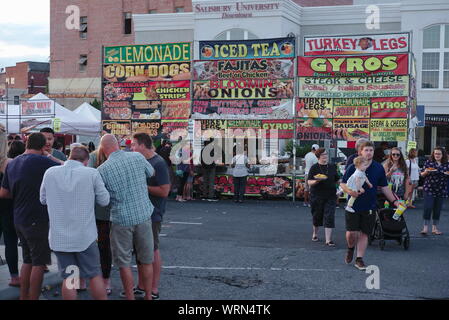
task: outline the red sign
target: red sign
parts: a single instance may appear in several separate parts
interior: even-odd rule
[[[407,97],[394,97],[390,98],[371,98],[371,118],[407,118],[408,108],[407,101]]]
[[[282,139],[293,139],[294,135],[294,123],[293,119],[289,119],[291,120],[262,120],[262,129],[267,131],[266,132],[266,138],[271,138],[271,130],[277,130],[277,138]]]
[[[320,57],[298,57],[298,76],[320,76],[324,77],[337,76],[379,75],[404,75],[408,74],[408,64],[409,66],[408,54],[394,54],[390,55],[353,56],[346,57],[332,56]]]

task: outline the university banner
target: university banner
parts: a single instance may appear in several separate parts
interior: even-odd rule
[[[293,58],[284,59],[262,59],[242,60],[238,59],[234,60],[220,60],[198,61],[194,61],[194,80],[214,80],[237,79],[255,79],[259,78],[264,79],[277,79],[294,78],[294,62]]]
[[[159,137],[162,132],[161,121],[162,120],[134,120],[130,123],[132,123],[132,132],[135,133],[142,133],[140,132],[146,133],[151,136],[154,137]]]
[[[371,118],[407,118],[408,112],[408,108],[407,97],[394,97],[390,98],[371,98]]]
[[[168,44],[157,44],[139,45],[117,46],[104,47],[104,64],[144,64],[164,62],[190,62],[191,58],[191,43],[170,43]]]
[[[55,114],[55,104],[54,100],[28,100],[26,101],[22,101],[20,104],[21,112],[20,116],[31,116],[35,117],[44,116],[50,116]]]
[[[333,112],[334,118],[346,118],[350,119],[355,118],[362,118],[366,119],[370,118],[370,98],[347,98],[345,99],[334,99],[333,101],[334,107]]]
[[[192,105],[192,118],[197,119],[209,119],[213,118],[228,119],[244,119],[248,118],[265,119],[287,119],[293,117],[292,101],[288,99],[274,99],[272,100],[193,100]]]
[[[220,100],[235,99],[292,99],[294,94],[294,80],[292,79],[277,80],[265,79],[235,79],[233,80],[223,80],[197,81],[193,81],[193,99],[203,100],[216,99]]]
[[[162,118],[165,119],[165,118],[170,119],[187,119],[190,117],[191,105],[191,101],[162,101]]]
[[[144,100],[186,100],[190,99],[190,81],[148,81],[144,82],[121,82],[109,83],[104,86],[104,100],[109,101],[126,100],[130,101],[131,100],[137,101]]]
[[[316,118],[296,118],[297,135],[297,139],[302,140],[328,140],[332,139],[332,119]]]
[[[361,56],[339,57],[332,56],[322,57],[298,57],[298,76],[309,76],[326,77],[341,76],[376,75],[407,75],[408,73],[409,63],[408,54],[394,54],[390,55],[381,55]]]
[[[213,41],[200,41],[199,44],[200,60],[210,60],[233,59],[282,58],[295,58],[295,37],[290,38],[261,39],[253,40],[235,40]]]
[[[289,119],[287,120],[262,120],[262,129],[267,131],[266,132],[266,138],[271,138],[271,130],[277,130],[277,138],[282,139],[293,139],[294,137],[294,121],[293,119]]]
[[[299,97],[336,98],[357,98],[380,97],[389,97],[408,96],[409,90],[409,76],[366,76],[364,77],[340,77],[330,78],[308,77],[299,77]]]
[[[7,102],[5,101],[0,101],[0,116],[5,116],[7,112]]]
[[[296,117],[301,118],[303,117],[308,118],[332,118],[333,104],[333,99],[329,98],[296,98]]]
[[[338,55],[363,54],[375,54],[384,53],[388,54],[395,53],[402,53],[409,52],[411,48],[410,43],[410,33],[402,33],[379,34],[361,35],[324,36],[316,36],[304,37],[304,56]]]
[[[103,129],[104,132],[116,135],[130,135],[131,133],[131,123],[132,122],[128,121],[118,120],[120,121],[102,121]]]
[[[369,129],[370,125],[370,119],[337,119],[333,118],[333,139],[340,140],[351,141],[355,141],[361,138],[369,139],[370,137]]]
[[[103,81],[110,82],[129,82],[150,81],[185,80],[190,80],[191,76],[191,62],[169,62],[171,63],[148,64],[139,64],[131,65],[121,64],[103,65]]]
[[[395,119],[370,119],[370,136],[372,141],[406,141],[407,137],[407,126],[408,124],[407,119]]]

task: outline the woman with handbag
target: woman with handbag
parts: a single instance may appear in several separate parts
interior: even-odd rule
[[[416,208],[413,204],[413,202],[415,198],[415,190],[418,186],[420,174],[419,173],[420,169],[418,164],[417,151],[417,150],[413,148],[409,150],[408,157],[408,158],[406,162],[410,179],[409,180],[409,187],[407,199],[407,207],[410,208]]]

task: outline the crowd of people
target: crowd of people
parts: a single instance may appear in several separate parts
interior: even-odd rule
[[[112,293],[111,280],[112,265],[118,267],[123,287],[120,296],[130,300],[141,298],[149,300],[159,299],[159,285],[162,263],[159,247],[159,236],[168,198],[177,175],[179,181],[176,200],[182,202],[192,197],[189,187],[195,174],[193,163],[182,163],[171,169],[171,143],[165,142],[156,149],[151,137],[144,133],[134,134],[123,151],[115,135],[107,134],[102,137],[98,149],[72,143],[68,158],[53,147],[55,138],[52,128],[44,128],[38,133],[30,134],[24,143],[18,135],[6,136],[5,130],[0,130],[0,202],[1,230],[4,236],[6,258],[11,278],[10,285],[20,287],[21,300],[38,299],[47,265],[51,265],[51,251],[55,254],[63,280],[62,293],[64,299],[76,299],[78,290],[85,289],[87,279],[93,299],[105,299]],[[349,195],[345,212],[347,249],[345,259],[347,264],[352,263],[355,255],[355,267],[365,271],[364,257],[375,220],[376,212],[386,200],[395,206],[404,200],[411,209],[418,187],[422,182],[424,199],[423,228],[420,233],[427,236],[432,219],[432,234],[442,235],[438,227],[444,199],[448,197],[449,167],[446,149],[437,147],[420,170],[416,149],[410,150],[406,159],[400,148],[390,148],[384,144],[377,151],[373,143],[365,139],[358,139],[355,153],[348,158],[343,176],[338,166],[330,162],[328,151],[315,144],[306,156],[306,180],[307,190],[304,204],[311,207],[313,226],[312,241],[319,242],[319,227],[325,227],[325,246],[336,247],[333,236],[336,208],[341,192]],[[241,148],[236,148],[236,153],[232,160],[235,202],[243,202],[250,161]],[[213,156],[206,143],[202,157],[203,199],[215,201],[214,182],[216,163],[209,161]],[[135,286],[131,266],[134,254],[138,271],[138,282]],[[18,267],[18,240],[22,246],[23,262],[20,273]]]
[[[390,148],[388,143],[383,143],[376,149],[371,141],[362,138],[356,142],[355,153],[347,158],[344,175],[342,177],[335,165],[329,163],[327,151],[314,144],[311,151],[306,155],[306,182],[309,189],[304,200],[304,206],[310,206],[313,219],[312,241],[319,241],[318,234],[319,227],[325,226],[325,245],[333,247],[332,232],[335,227],[335,211],[338,206],[338,197],[344,193],[348,196],[345,211],[347,252],[344,260],[349,265],[354,259],[354,255],[356,250],[355,267],[361,270],[365,270],[366,266],[363,260],[368,242],[368,238],[372,233],[375,224],[376,210],[383,208],[386,201],[396,207],[402,202],[409,208],[415,208],[413,202],[417,196],[418,186],[422,185],[424,202],[423,218],[424,224],[421,234],[427,236],[432,219],[432,235],[441,235],[442,233],[438,228],[439,221],[444,199],[448,197],[449,187],[449,165],[447,152],[444,148],[436,147],[427,161],[420,167],[416,149],[410,149],[406,159],[401,149],[396,147]]]

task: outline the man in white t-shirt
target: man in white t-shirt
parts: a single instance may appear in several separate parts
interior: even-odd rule
[[[307,181],[307,176],[311,167],[316,163],[318,162],[318,158],[316,157],[315,152],[319,149],[319,145],[313,143],[311,151],[305,155],[305,181]],[[310,207],[309,198],[310,186],[309,188],[308,183],[305,183],[304,202],[304,206],[306,207]]]

